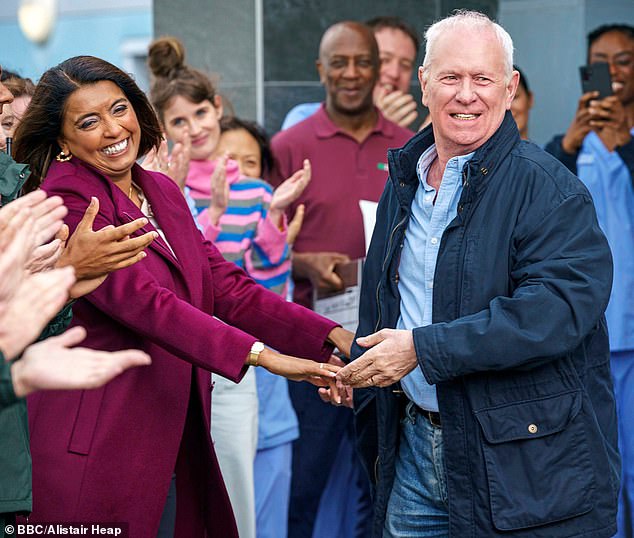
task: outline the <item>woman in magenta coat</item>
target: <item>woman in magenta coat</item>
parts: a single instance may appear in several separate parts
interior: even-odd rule
[[[16,136],[16,157],[30,165],[34,177],[44,179],[42,187],[51,194],[61,195],[70,213],[66,221],[73,230],[93,196],[100,200],[100,212],[94,227],[122,224],[145,215],[150,220],[145,229],[158,231],[142,262],[112,274],[96,291],[74,305],[75,322],[88,330],[87,346],[107,350],[141,348],[153,358],[151,367],[126,372],[106,387],[89,391],[69,391],[35,395],[29,402],[33,467],[33,512],[28,522],[112,522],[129,524],[130,537],[156,537],[174,475],[176,492],[175,537],[238,537],[235,524],[210,437],[210,371],[237,382],[253,362],[291,379],[330,385],[336,367],[279,354],[267,349],[259,352],[258,340],[286,353],[325,363],[334,345],[348,351],[353,336],[331,322],[284,300],[260,287],[200,236],[178,187],[165,175],[143,170],[135,161],[161,141],[158,123],[146,99],[130,77],[105,61],[77,56],[44,73]]]

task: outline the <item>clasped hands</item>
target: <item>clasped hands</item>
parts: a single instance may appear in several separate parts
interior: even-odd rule
[[[337,371],[334,381],[334,387],[320,388],[319,395],[323,401],[336,405],[345,405],[352,408],[352,388],[364,388],[372,386],[385,387],[397,382],[414,369],[418,364],[413,338],[412,331],[406,330],[384,329],[364,337],[357,338],[356,342],[360,346],[368,349],[362,356]]]

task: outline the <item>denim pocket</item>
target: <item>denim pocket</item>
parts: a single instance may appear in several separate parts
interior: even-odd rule
[[[570,391],[553,396],[478,410],[475,415],[481,427],[484,438],[482,444],[488,479],[492,518],[495,528],[501,531],[507,531],[542,525],[577,516],[590,511],[594,505],[594,474],[581,411],[582,395],[580,391]]]

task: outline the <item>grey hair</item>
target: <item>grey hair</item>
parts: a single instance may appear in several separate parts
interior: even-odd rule
[[[498,24],[493,21],[486,15],[476,11],[461,9],[455,11],[453,14],[431,25],[425,33],[426,50],[422,66],[423,68],[423,77],[426,79],[429,75],[429,67],[435,46],[439,37],[447,31],[462,27],[480,31],[490,29],[494,31],[495,35],[503,49],[505,74],[507,83],[511,78],[513,70],[513,53],[514,49],[512,39],[508,32]]]

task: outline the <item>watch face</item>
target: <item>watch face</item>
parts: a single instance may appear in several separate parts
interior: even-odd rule
[[[257,353],[259,353],[264,350],[264,344],[261,342],[255,342],[252,347],[251,351]]]

